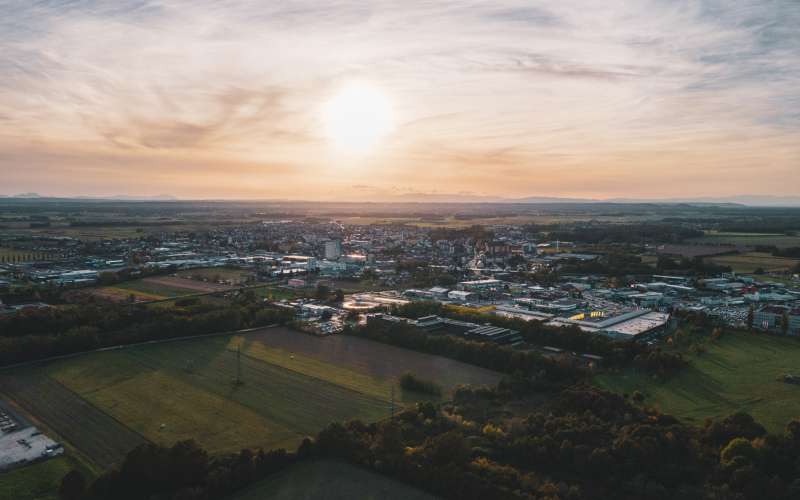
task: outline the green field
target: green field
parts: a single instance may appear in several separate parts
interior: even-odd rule
[[[375,500],[432,500],[436,497],[389,478],[355,466],[340,462],[325,460],[324,461],[304,462],[294,465],[288,469],[250,487],[231,498],[231,500],[294,500],[307,499],[348,500],[352,499]]]
[[[28,466],[0,474],[0,498],[18,500],[54,500],[58,499],[57,491],[63,477],[72,470],[79,469],[87,480],[94,479],[96,472],[74,457],[68,454]]]
[[[238,285],[246,282],[248,278],[255,274],[251,271],[222,267],[215,267],[213,268],[191,269],[181,270],[176,273],[177,276],[193,278],[193,279],[204,278],[211,281],[218,280],[228,281]]]
[[[783,248],[800,246],[800,236],[790,236],[781,234],[749,233],[707,232],[704,236],[687,240],[688,242],[693,243],[717,245],[724,245],[722,244],[747,246],[766,245]]]
[[[74,468],[71,460],[67,457],[59,457],[23,468],[0,474],[0,498],[19,500],[54,500],[58,498],[57,490],[64,475]]]
[[[198,292],[187,288],[171,287],[156,283],[152,283],[144,280],[134,280],[116,284],[111,288],[125,290],[132,292],[139,292],[146,295],[166,298],[177,297],[192,294]]]
[[[645,375],[632,373],[600,375],[594,378],[597,385],[610,390],[630,394],[639,389],[646,396],[644,404],[658,408],[663,412],[701,424],[706,417],[722,417],[737,411],[749,412],[771,432],[782,432],[786,424],[793,418],[800,418],[800,386],[782,383],[776,379],[786,373],[800,374],[800,339],[734,332],[726,334],[715,343],[709,343],[707,353],[689,356],[690,365],[664,383],[655,381]]]
[[[758,252],[749,252],[740,254],[711,257],[706,259],[718,265],[729,266],[734,272],[745,273],[751,273],[760,268],[769,271],[787,271],[795,268],[800,263],[800,259],[796,259],[774,256],[768,253]]]
[[[354,419],[376,421],[390,416],[392,387],[402,371],[419,368],[419,375],[441,382],[447,390],[457,383],[481,381],[496,383],[500,375],[476,367],[387,346],[351,337],[343,337],[335,343],[278,327],[243,336],[220,336],[196,340],[147,345],[93,353],[48,364],[0,374],[0,392],[39,421],[59,439],[76,448],[101,468],[119,461],[127,451],[145,440],[170,445],[179,440],[194,439],[212,453],[236,452],[242,448],[295,448],[304,437],[315,434],[330,422]],[[397,390],[394,396],[396,405],[430,399],[424,395]],[[242,384],[235,383],[240,368]]]

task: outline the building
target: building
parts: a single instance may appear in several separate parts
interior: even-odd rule
[[[447,299],[458,302],[467,302],[474,298],[475,294],[472,292],[460,290],[454,290],[447,293]]]
[[[800,308],[791,308],[787,306],[773,304],[764,306],[754,311],[753,316],[753,327],[757,329],[779,333],[786,333],[790,335],[800,335]]]
[[[670,318],[670,314],[646,310],[635,310],[607,318],[601,315],[588,314],[590,315],[581,314],[568,318],[557,318],[550,321],[548,325],[561,327],[566,326],[576,326],[585,332],[602,334],[617,340],[643,340],[651,338],[666,331]]]
[[[336,260],[340,258],[342,254],[341,247],[341,242],[338,240],[329,240],[324,243],[324,258],[327,260]]]
[[[489,342],[500,345],[514,345],[524,342],[518,331],[487,324],[483,325],[436,316],[430,316],[422,317],[416,320],[384,314],[368,315],[368,321],[379,321],[391,324],[400,324],[404,323],[415,327],[428,333],[434,334],[438,333],[456,335],[472,340],[484,342]]]
[[[458,285],[459,290],[470,291],[475,292],[501,288],[503,284],[502,280],[492,279],[484,279],[482,280],[477,280],[460,282]]]

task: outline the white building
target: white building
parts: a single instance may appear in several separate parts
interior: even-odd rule
[[[327,260],[336,260],[340,258],[342,253],[341,250],[341,242],[338,240],[327,240],[324,245],[324,258]]]

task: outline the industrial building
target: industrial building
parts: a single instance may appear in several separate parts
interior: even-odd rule
[[[407,318],[403,318],[386,314],[368,315],[367,321],[377,321],[392,324],[404,323],[429,333],[434,334],[442,333],[456,335],[472,340],[494,343],[500,345],[512,345],[521,344],[523,340],[518,331],[491,325],[483,325],[436,316],[430,316],[422,317],[416,320]]]
[[[556,318],[550,321],[548,325],[561,327],[568,326],[576,326],[585,332],[602,334],[618,340],[645,340],[658,335],[666,331],[670,316],[670,314],[642,309],[628,312],[608,318],[601,315],[581,314],[568,318]]]

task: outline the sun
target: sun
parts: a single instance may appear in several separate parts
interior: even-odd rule
[[[375,87],[361,82],[348,84],[337,92],[326,104],[323,111],[323,118],[325,135],[337,149],[349,153],[362,154],[373,150],[380,141],[393,130],[393,111],[389,99]]]

